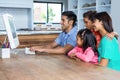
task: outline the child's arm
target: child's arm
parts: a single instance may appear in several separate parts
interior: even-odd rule
[[[87,48],[87,49],[84,53],[78,52],[76,54],[77,57],[86,62],[90,62],[92,59],[94,55],[94,54],[93,50],[91,48]]]
[[[76,47],[72,49],[72,50],[68,52],[68,56],[70,56],[70,55],[79,51],[81,52],[82,50],[82,48],[78,48],[76,45]]]
[[[103,66],[107,66],[108,63],[108,59],[102,58],[99,63],[98,65]]]
[[[69,57],[78,61],[80,61],[80,59],[76,57],[75,53],[71,53],[69,56]]]

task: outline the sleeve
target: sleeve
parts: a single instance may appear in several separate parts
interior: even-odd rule
[[[71,34],[67,40],[67,44],[69,44],[73,46],[74,47],[77,45],[76,40],[76,35],[74,33],[72,36]]]
[[[94,55],[94,53],[92,49],[91,48],[87,48],[84,52],[85,53],[77,52],[76,55],[77,57],[86,62],[90,62],[92,59]]]
[[[62,33],[58,34],[60,35],[55,39],[55,41],[57,44],[61,44]]]
[[[70,52],[69,50],[68,55],[69,57],[72,53],[76,53],[79,52],[77,51],[82,52],[82,48],[74,47],[76,48],[73,48]]]
[[[101,45],[102,46],[98,47],[99,54],[100,52],[100,57],[102,58],[111,59],[115,59],[115,55],[116,57],[119,52],[118,44],[116,39],[115,38],[111,39],[110,39],[106,37],[102,40]]]

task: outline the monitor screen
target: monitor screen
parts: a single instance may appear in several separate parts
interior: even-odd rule
[[[10,48],[13,49],[13,48],[17,48],[18,44],[19,46],[19,41],[18,37],[15,26],[14,21],[14,19],[12,15],[8,14],[4,14],[3,17],[4,24],[6,28],[6,31],[8,39],[10,44]]]

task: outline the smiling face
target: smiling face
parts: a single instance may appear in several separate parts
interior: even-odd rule
[[[67,17],[68,16],[62,16],[61,21],[62,22],[60,22],[62,27],[62,31],[68,32],[68,31],[70,28],[71,26],[72,28],[73,22],[72,20],[68,20]]]
[[[61,22],[62,30],[64,31],[68,28],[69,24],[69,22],[67,18],[67,16],[62,16],[61,20],[60,24]]]
[[[94,22],[94,30],[96,31],[100,31],[103,27],[103,26],[102,23],[103,25],[102,21],[97,20],[99,19],[95,19]]]
[[[93,22],[87,18],[84,18],[84,23],[86,28],[91,29],[93,29]]]

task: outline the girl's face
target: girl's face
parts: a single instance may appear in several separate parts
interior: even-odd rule
[[[83,43],[83,39],[81,39],[78,35],[77,37],[77,43],[79,47],[82,47]]]
[[[91,29],[93,29],[93,22],[87,18],[84,18],[84,23],[86,28]]]
[[[95,31],[99,31],[102,27],[102,21],[100,21],[97,19],[95,19],[94,24],[94,29]]]

